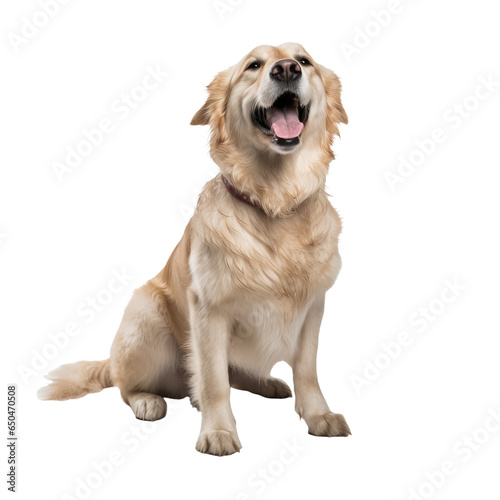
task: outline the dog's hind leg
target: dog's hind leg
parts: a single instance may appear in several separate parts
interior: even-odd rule
[[[166,416],[167,406],[164,397],[179,399],[188,396],[188,392],[185,373],[181,366],[181,353],[173,332],[161,305],[161,292],[150,283],[136,291],[125,311],[124,316],[111,349],[111,369],[114,385],[119,387],[123,399],[131,408],[138,419],[145,420],[157,420]]]
[[[124,396],[124,398],[133,411],[137,419],[144,420],[153,421],[161,419],[165,417],[167,410],[167,405],[165,401],[161,396],[144,392],[135,392]]]
[[[231,387],[241,390],[245,390],[258,395],[269,398],[285,398],[292,397],[292,392],[289,386],[282,380],[270,376],[266,377],[260,377],[256,375],[245,372],[242,370],[234,367],[230,367],[229,374],[229,378]]]

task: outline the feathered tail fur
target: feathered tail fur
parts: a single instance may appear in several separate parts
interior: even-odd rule
[[[63,400],[80,398],[90,393],[100,392],[102,389],[113,386],[110,373],[110,359],[102,361],[80,361],[75,363],[63,365],[49,373],[46,378],[52,381],[52,383],[38,390],[38,397],[43,400]]]

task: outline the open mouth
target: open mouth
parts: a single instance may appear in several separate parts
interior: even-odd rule
[[[252,114],[252,119],[255,125],[265,134],[273,137],[273,143],[286,148],[296,146],[300,141],[300,136],[308,119],[309,107],[300,104],[300,100],[298,96],[291,92],[285,92],[275,101],[271,107],[267,108],[257,107]]]

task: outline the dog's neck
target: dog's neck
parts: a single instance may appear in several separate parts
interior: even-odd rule
[[[234,186],[228,178],[221,173],[222,180],[225,186],[229,193],[242,202],[248,205],[252,206],[256,208],[260,208],[260,206],[256,203],[251,200],[251,196],[244,193]]]
[[[233,192],[226,186],[233,196],[260,208],[267,215],[271,217],[291,217],[305,201],[315,196],[324,190],[328,168],[328,163],[321,158],[304,156],[283,158],[279,163],[268,158],[263,161],[249,155],[233,154],[229,157],[216,154],[212,156],[221,169],[222,174],[234,188]],[[241,199],[239,195],[246,196],[247,200]]]

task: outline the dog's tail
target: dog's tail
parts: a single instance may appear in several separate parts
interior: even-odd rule
[[[39,398],[43,400],[63,400],[80,398],[90,393],[100,392],[102,389],[113,386],[110,371],[110,359],[102,361],[80,361],[75,363],[63,365],[49,373],[46,378],[52,381],[50,385],[40,388],[37,394]]]

